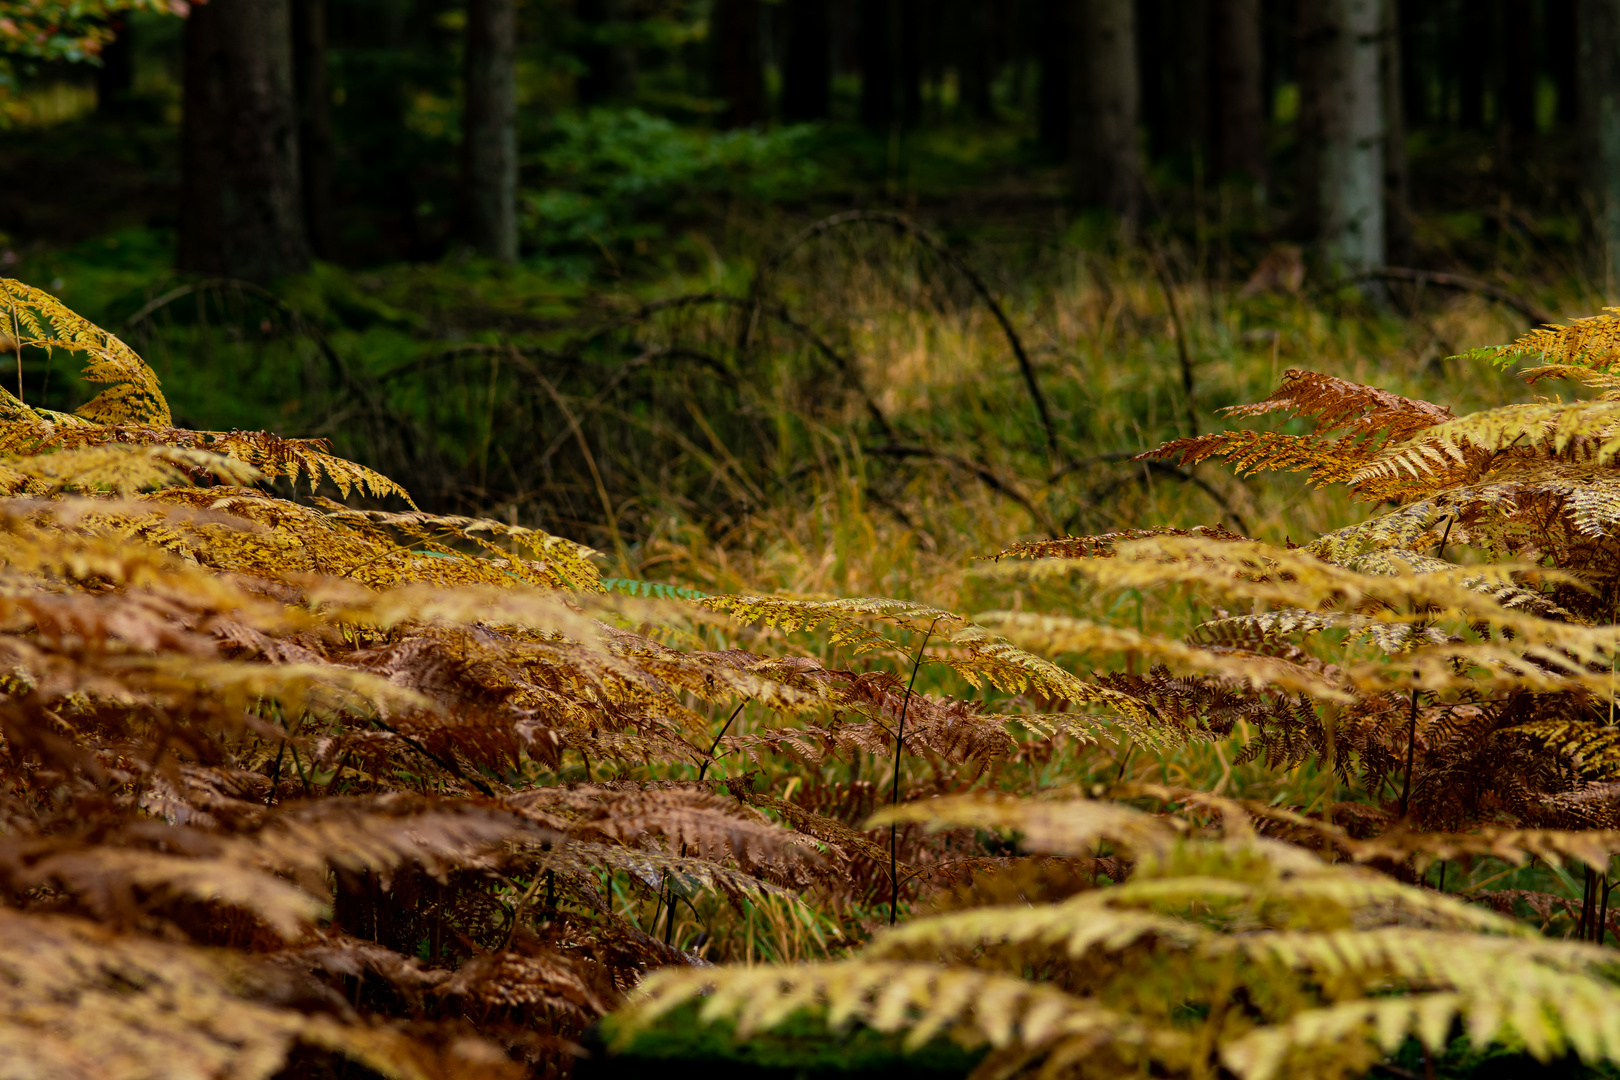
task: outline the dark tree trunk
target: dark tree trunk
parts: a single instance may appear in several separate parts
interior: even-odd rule
[[[996,43],[994,39],[994,20],[989,0],[965,0],[957,9],[958,20],[953,33],[962,106],[971,117],[980,120],[993,119],[992,86]]]
[[[894,0],[860,0],[861,121],[868,127],[887,131],[895,120],[895,58],[894,39],[895,21]]]
[[[1384,132],[1383,160],[1384,174],[1384,210],[1387,257],[1402,263],[1411,247],[1411,226],[1408,195],[1408,172],[1403,115],[1405,57],[1402,46],[1400,9],[1415,0],[1382,0],[1380,47],[1380,71]]]
[[[178,261],[180,269],[261,282],[308,268],[309,252],[300,189],[300,170],[291,63],[291,24],[288,0],[212,0],[193,7],[185,25],[181,195]]]
[[[1561,125],[1574,126],[1579,123],[1578,78],[1576,0],[1546,0],[1544,25],[1548,66],[1556,91],[1556,120]]]
[[[578,52],[587,70],[576,82],[576,94],[581,104],[595,105],[632,100],[635,96],[637,80],[637,56],[633,45],[625,33],[630,27],[629,0],[579,0],[576,10],[585,36]]]
[[[1300,42],[1301,102],[1299,141],[1302,151],[1299,200],[1301,229],[1331,273],[1353,273],[1385,263],[1383,139],[1380,66],[1381,0],[1306,0],[1300,6]]]
[[[467,240],[480,255],[508,263],[516,261],[518,250],[516,211],[518,173],[515,80],[515,0],[468,0],[464,63],[464,107],[462,129],[463,198],[466,216]]]
[[[132,44],[132,31],[126,18],[113,20],[111,28],[116,36],[102,49],[95,79],[97,112],[108,115],[115,115],[124,111],[128,103],[128,98],[134,86],[134,56]]]
[[[1536,38],[1535,13],[1531,0],[1497,0],[1498,30],[1496,53],[1500,91],[1497,120],[1505,163],[1513,161],[1529,150],[1535,131],[1535,87],[1537,68],[1534,62],[1533,44]]]
[[[1483,130],[1487,61],[1489,54],[1491,13],[1490,6],[1477,0],[1463,0],[1459,13],[1460,26],[1457,51],[1459,104],[1458,125],[1466,130]]]
[[[711,62],[713,93],[726,103],[720,122],[727,127],[746,127],[763,123],[767,118],[764,72],[763,40],[761,31],[760,0],[716,0],[711,20]]]
[[[1042,145],[1057,160],[1068,160],[1072,130],[1072,102],[1074,78],[1072,54],[1074,48],[1070,26],[1071,0],[1039,0],[1039,31],[1038,54],[1040,66],[1038,90],[1039,138]]]
[[[1169,117],[1169,149],[1176,154],[1207,156],[1211,132],[1211,21],[1210,0],[1177,0],[1169,7],[1168,39],[1159,41],[1156,47],[1167,50],[1171,88]]]
[[[311,248],[316,256],[330,260],[335,254],[333,187],[335,148],[331,103],[332,94],[328,62],[327,0],[292,0],[294,70],[298,115],[301,190]]]
[[[1580,0],[1578,9],[1580,77],[1579,99],[1582,107],[1583,157],[1586,164],[1586,201],[1591,210],[1601,248],[1605,296],[1612,301],[1620,294],[1620,0]]]
[[[1118,216],[1128,229],[1134,226],[1138,213],[1142,182],[1142,161],[1137,139],[1139,91],[1133,0],[1070,0],[1071,39],[1075,69],[1073,121],[1070,154],[1075,197],[1081,206],[1102,208]]]
[[[922,121],[923,105],[923,45],[927,28],[925,19],[936,0],[898,0],[899,12],[899,30],[898,51],[902,125],[913,128]]]
[[[1429,125],[1433,118],[1433,111],[1430,104],[1429,79],[1431,54],[1427,47],[1428,37],[1420,6],[1408,0],[1398,5],[1398,46],[1400,62],[1401,113],[1405,128]]]
[[[1260,0],[1213,0],[1212,45],[1216,119],[1214,130],[1216,175],[1223,177],[1240,175],[1262,186],[1266,178],[1265,121],[1262,103],[1262,48]]]
[[[783,119],[790,123],[818,121],[827,118],[830,112],[831,67],[831,0],[787,0],[787,46],[784,64],[782,107]]]

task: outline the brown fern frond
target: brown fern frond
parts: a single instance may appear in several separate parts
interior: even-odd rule
[[[1346,438],[1364,443],[1407,438],[1418,431],[1456,418],[1449,409],[1423,400],[1406,398],[1381,389],[1319,373],[1290,368],[1282,374],[1279,388],[1261,402],[1220,409],[1221,415],[1248,418],[1282,411],[1289,417],[1311,417],[1317,422],[1313,433],[1319,436],[1342,430]]]
[[[1135,457],[1150,460],[1174,459],[1174,463],[1183,467],[1195,465],[1212,457],[1224,458],[1240,476],[1274,471],[1310,473],[1310,483],[1317,486],[1356,480],[1375,459],[1371,451],[1361,446],[1309,436],[1295,436],[1282,433],[1236,430],[1173,440]]]
[[[1218,526],[1200,526],[1187,529],[1168,527],[1158,527],[1146,529],[1129,529],[1091,536],[1021,541],[989,557],[996,561],[1006,558],[1045,559],[1049,558],[1072,559],[1109,557],[1118,543],[1166,535],[1196,537],[1220,541],[1242,541],[1251,539]]]

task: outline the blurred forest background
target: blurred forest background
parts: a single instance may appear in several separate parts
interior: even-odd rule
[[[319,435],[404,482],[427,508],[524,520],[616,552],[628,575],[674,558],[692,579],[698,549],[813,548],[822,520],[906,533],[920,551],[991,550],[1015,536],[1220,517],[1255,536],[1279,539],[1289,526],[1225,474],[1125,460],[1162,439],[1212,425],[1216,407],[1261,396],[1296,363],[1423,396],[1464,370],[1447,358],[1552,316],[1597,311],[1620,278],[1620,2],[1577,0],[218,0],[197,4],[1,6],[0,271],[42,287],[133,343],[163,375],[179,423]],[[80,392],[66,366],[24,372],[25,398],[70,409]],[[1497,387],[1448,386],[1462,407],[1497,404]],[[784,584],[845,588],[801,567]]]

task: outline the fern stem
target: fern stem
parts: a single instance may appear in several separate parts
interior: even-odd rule
[[[1405,770],[1399,804],[1399,818],[1404,820],[1408,813],[1411,782],[1415,759],[1415,738],[1419,698],[1419,692],[1415,687],[1411,693],[1411,703],[1407,736],[1408,742]]]
[[[914,659],[913,668],[903,701],[895,738],[895,756],[891,792],[891,805],[897,805],[899,800],[900,769],[903,746],[904,725],[915,683],[926,646],[940,620],[936,617],[925,634]],[[890,848],[891,860],[891,895],[890,926],[896,925],[897,911],[899,882],[897,867],[897,824],[891,824]]]
[[[751,698],[745,698],[738,705],[715,738],[707,754],[707,758],[701,767],[698,776],[699,784],[703,782],[707,769],[715,760],[714,756],[720,742],[724,735]]]

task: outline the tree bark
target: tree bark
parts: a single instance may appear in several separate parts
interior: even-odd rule
[[[1262,189],[1266,179],[1265,122],[1262,101],[1262,52],[1260,0],[1213,0],[1212,23],[1216,116],[1215,131],[1215,164],[1218,177],[1243,176]]]
[[[1405,38],[1402,32],[1401,8],[1414,0],[1381,0],[1380,60],[1381,96],[1385,129],[1383,149],[1386,255],[1402,263],[1411,247],[1411,223],[1409,205],[1409,180],[1405,141],[1404,104],[1408,90],[1403,70],[1406,59],[1403,49]]]
[[[1577,44],[1576,0],[1545,0],[1545,38],[1547,45],[1547,63],[1555,87],[1556,99],[1556,119],[1559,124],[1574,127],[1578,125],[1580,118],[1577,82],[1578,59]]]
[[[783,72],[782,115],[788,123],[811,122],[826,119],[830,112],[831,66],[831,19],[830,0],[787,0],[788,39]]]
[[[1138,213],[1142,182],[1142,161],[1137,136],[1139,90],[1133,0],[1072,0],[1069,8],[1072,55],[1075,72],[1070,154],[1074,195],[1081,206],[1102,208],[1118,216],[1127,229],[1134,227]]]
[[[110,23],[115,35],[100,53],[100,65],[95,72],[96,108],[99,114],[115,116],[125,111],[129,96],[134,86],[134,60],[132,32],[126,12]]]
[[[317,257],[331,260],[335,254],[333,191],[335,152],[331,101],[332,93],[328,62],[327,0],[293,0],[293,41],[294,73],[298,113],[300,182],[310,246]]]
[[[1586,196],[1600,244],[1605,295],[1612,300],[1620,293],[1620,0],[1579,0],[1577,15],[1579,30],[1579,96],[1582,112]]]
[[[994,114],[992,91],[995,45],[993,16],[988,0],[967,0],[957,5],[958,20],[953,33],[961,101],[967,113],[976,120],[991,120]]]
[[[1040,66],[1038,94],[1039,141],[1056,160],[1068,160],[1071,138],[1074,73],[1072,59],[1073,48],[1070,21],[1072,0],[1040,0],[1038,53]]]
[[[1385,263],[1385,242],[1382,84],[1379,57],[1382,0],[1309,0],[1301,5],[1301,105],[1299,142],[1302,148],[1301,226],[1332,274],[1354,274]]]
[[[712,92],[726,103],[721,118],[722,126],[733,128],[762,124],[767,118],[764,73],[764,61],[759,0],[716,0],[710,23]]]
[[[479,254],[506,263],[516,262],[518,251],[516,210],[518,173],[515,74],[515,0],[468,0],[464,61],[464,105],[462,127],[463,194],[468,241]]]
[[[860,0],[861,121],[870,128],[887,132],[895,119],[895,78],[894,35],[895,12],[893,0]]]
[[[579,0],[576,11],[585,33],[585,40],[581,43],[580,54],[587,70],[576,82],[576,93],[580,103],[588,106],[633,100],[636,92],[638,69],[636,50],[625,34],[629,24],[629,0]]]
[[[263,283],[308,268],[309,253],[300,188],[300,162],[292,80],[290,8],[287,0],[212,0],[193,7],[185,25],[181,195],[178,264],[181,269]]]

